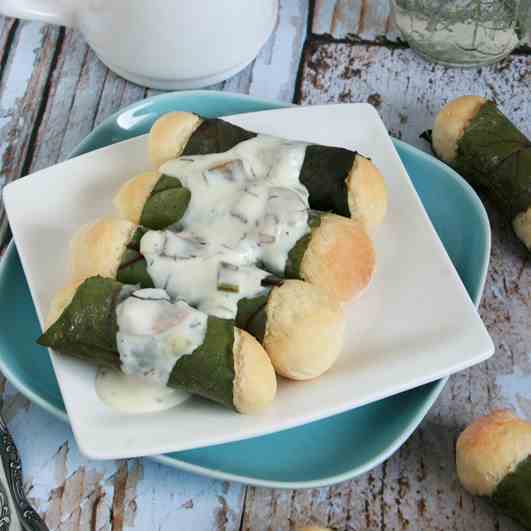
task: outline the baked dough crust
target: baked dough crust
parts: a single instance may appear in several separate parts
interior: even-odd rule
[[[351,218],[362,222],[368,231],[372,231],[383,222],[387,209],[387,189],[383,175],[374,164],[371,160],[358,154],[355,158],[352,168],[347,177],[346,183],[348,192],[348,204]]]
[[[368,285],[375,268],[375,256],[372,243],[362,224],[344,217],[328,213],[321,216],[320,225],[312,231],[312,236],[301,262],[301,277],[305,280],[320,287],[336,299],[343,302],[350,300],[361,293]]]
[[[331,367],[338,357],[342,349],[345,325],[344,315],[340,304],[320,288],[299,280],[286,280],[283,285],[272,289],[266,307],[266,328],[264,336],[263,345],[270,358],[277,373],[288,378],[296,380],[307,380],[319,376]]]
[[[126,220],[111,218],[103,218],[91,224],[84,225],[75,234],[70,245],[70,266],[72,278],[82,280],[95,275],[116,279],[118,268],[127,245],[137,229],[137,225]]]
[[[268,355],[255,338],[245,331],[235,328],[235,343],[233,351],[235,376],[233,383],[233,402],[236,409],[242,414],[254,414],[264,409],[272,403],[276,394],[277,384],[276,375]]]
[[[520,419],[508,410],[498,410],[476,420],[462,432],[457,441],[456,452],[457,473],[462,484],[470,493],[490,497],[498,484],[507,474],[511,472],[525,459],[531,455],[531,423]]]
[[[180,156],[194,131],[200,126],[203,120],[191,112],[170,112],[160,117],[153,125],[149,133],[148,142],[149,157],[155,169],[158,169],[165,162]]]
[[[115,197],[113,202],[119,213],[120,217],[138,225],[140,222],[144,206],[160,177],[159,172],[149,171],[131,178],[122,185]]]
[[[439,158],[450,164],[454,161],[457,155],[457,146],[466,128],[482,106],[487,100],[479,96],[462,96],[451,101],[444,106],[439,112],[436,117],[432,134],[432,145],[435,152]]]

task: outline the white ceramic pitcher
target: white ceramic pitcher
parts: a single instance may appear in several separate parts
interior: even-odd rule
[[[100,59],[110,68],[123,77],[138,84],[160,89],[177,89],[196,88],[219,82],[238,72],[252,61],[271,33],[276,23],[279,0],[0,0],[0,14],[73,27],[80,30]]]

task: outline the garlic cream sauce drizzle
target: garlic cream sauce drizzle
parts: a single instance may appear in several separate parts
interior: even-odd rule
[[[184,300],[204,312],[222,318],[234,318],[240,298],[257,296],[265,292],[262,282],[269,272],[283,275],[289,252],[298,240],[308,232],[308,190],[298,181],[305,154],[306,144],[263,135],[240,143],[226,153],[182,157],[165,163],[159,170],[163,174],[175,177],[191,191],[191,200],[184,217],[176,226],[164,231],[149,231],[142,237],[140,249],[146,259],[148,272],[156,287],[165,289],[171,297]]]
[[[117,340],[122,372],[100,371],[96,381],[96,389],[101,399],[110,406],[129,412],[155,411],[172,407],[186,398],[186,393],[163,388],[180,356],[191,354],[205,339],[208,314],[223,318],[235,318],[240,298],[258,296],[267,291],[262,282],[271,272],[283,276],[289,252],[299,239],[308,232],[308,190],[298,181],[305,154],[306,144],[259,135],[224,153],[180,158],[166,163],[160,169],[161,173],[178,178],[191,192],[191,200],[184,218],[175,226],[163,231],[148,231],[141,240],[140,250],[146,259],[147,267],[156,289],[123,288],[122,301],[117,308]],[[138,400],[131,400],[132,381],[137,392]]]
[[[141,376],[155,384],[166,385],[174,366],[182,356],[190,354],[202,344],[206,335],[207,315],[191,307],[183,301],[171,302],[167,292],[159,289],[140,289],[128,294],[124,300],[118,304],[116,311],[118,328],[117,343],[120,356],[122,373],[132,376]]]

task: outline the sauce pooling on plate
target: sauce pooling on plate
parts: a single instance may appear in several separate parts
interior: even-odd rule
[[[184,217],[176,226],[164,231],[149,231],[142,237],[140,249],[146,259],[148,272],[156,288],[164,288],[172,298],[180,298],[204,312],[222,318],[234,318],[237,311],[237,304],[240,299],[253,297],[265,293],[264,280],[270,273],[283,275],[289,252],[299,239],[308,232],[308,190],[298,181],[305,154],[306,143],[288,141],[263,135],[258,136],[237,145],[229,151],[218,154],[182,157],[165,163],[160,169],[162,174],[176,177],[191,193],[191,199]]]
[[[153,383],[141,377],[129,376],[118,370],[106,369],[99,369],[96,376],[96,392],[99,398],[107,405],[112,408],[125,413],[150,413],[162,411],[172,408],[182,403],[190,396],[187,392]]]

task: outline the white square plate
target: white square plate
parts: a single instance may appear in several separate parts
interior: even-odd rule
[[[244,416],[194,397],[175,409],[153,414],[124,415],[106,407],[96,396],[94,383],[95,369],[75,360],[51,352],[53,364],[75,436],[82,452],[92,458],[121,458],[170,452],[237,440],[278,431],[332,415],[420,385],[465,368],[488,358],[494,351],[493,344],[431,224],[377,112],[368,104],[349,104],[275,110],[234,116],[229,121],[252,130],[290,138],[356,149],[372,158],[386,178],[389,194],[389,207],[386,219],[374,237],[377,259],[377,270],[371,284],[362,297],[346,306],[348,325],[343,353],[331,370],[317,380],[306,382],[289,382],[281,379],[275,404],[259,416]],[[133,175],[149,169],[146,135],[95,151],[35,173],[5,187],[4,199],[13,234],[41,324],[54,293],[67,282],[68,241],[80,225],[114,213],[112,199],[121,184]]]

